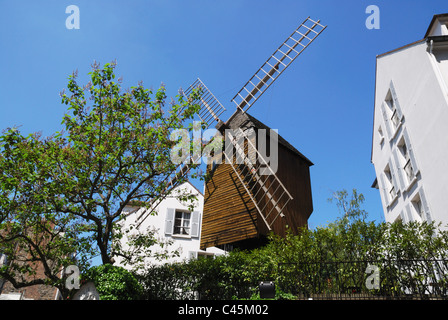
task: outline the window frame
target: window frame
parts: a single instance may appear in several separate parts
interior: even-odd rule
[[[378,129],[378,134],[380,139],[379,142],[380,145],[383,146],[383,143],[385,139],[383,130],[381,124]]]
[[[396,136],[402,126],[404,117],[401,108],[394,85],[391,79],[387,93],[381,105],[381,111],[383,116],[384,126],[386,130],[389,141],[393,140]]]
[[[386,177],[387,183],[384,183],[384,179],[380,179],[383,180],[385,192],[387,207],[391,206],[396,200],[398,197],[399,189],[396,180],[395,174],[393,170],[391,162],[389,162],[383,171],[384,176]]]
[[[175,209],[174,219],[173,226],[173,231],[172,235],[175,236],[191,237],[191,221],[192,215],[191,211],[185,210]],[[186,227],[185,222],[189,222],[187,226]],[[188,219],[184,216],[188,214]],[[179,219],[178,214],[180,214],[180,218]],[[176,229],[177,228],[180,230],[176,231]],[[187,228],[188,232],[186,230]]]

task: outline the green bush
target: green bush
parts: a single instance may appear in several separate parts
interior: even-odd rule
[[[263,257],[258,255],[253,252],[237,251],[225,256],[218,256],[213,259],[207,258],[201,258],[187,262],[180,263],[150,266],[143,274],[137,277],[145,289],[144,299],[189,299],[198,298],[204,300],[214,300],[240,298],[250,298],[257,290],[259,281],[264,280],[272,280],[272,274],[267,269],[274,270],[274,268],[269,268],[267,264],[261,261]]]
[[[195,298],[194,295],[195,282],[193,270],[187,263],[175,263],[174,264],[154,265],[149,266],[142,275],[137,275],[136,277],[142,285],[144,289],[143,299],[148,300],[168,300],[191,299]]]
[[[101,300],[137,300],[142,298],[143,288],[134,276],[127,270],[121,267],[114,266],[110,264],[106,264],[90,268],[84,277],[87,281],[93,281],[98,292]]]
[[[150,267],[139,279],[145,289],[144,299],[190,299],[194,298],[214,300],[227,299],[259,299],[258,287],[259,281],[274,281],[276,285],[276,299],[293,299],[297,295],[303,297],[312,294],[358,293],[365,289],[366,275],[366,267],[371,263],[377,265],[381,270],[381,292],[368,291],[369,294],[381,294],[392,295],[391,286],[400,294],[399,288],[417,286],[415,274],[434,272],[438,274],[430,281],[445,285],[448,280],[445,272],[448,268],[448,232],[432,222],[392,223],[366,221],[367,213],[359,207],[365,199],[354,190],[350,199],[345,190],[335,194],[338,206],[342,211],[342,216],[326,226],[311,229],[303,228],[297,236],[290,232],[284,237],[270,235],[268,245],[251,251],[234,251],[224,256],[218,256],[213,259],[203,258],[181,263]],[[429,263],[399,264],[404,260],[418,260],[423,259]],[[420,287],[424,288],[427,278],[417,279]],[[433,263],[435,259],[443,259],[443,262]]]
[[[189,299],[198,298],[204,300],[237,299],[258,299],[258,285],[260,281],[275,281],[277,290],[276,299],[293,299],[294,295],[327,294],[342,292],[349,293],[365,289],[366,267],[371,262],[378,265],[382,270],[382,289],[386,289],[386,283],[408,283],[415,268],[423,269],[415,264],[413,271],[400,274],[394,271],[396,267],[391,269],[388,261],[399,261],[403,259],[445,259],[448,251],[448,232],[438,230],[434,224],[423,223],[394,224],[369,222],[362,220],[347,221],[339,220],[327,226],[311,230],[305,229],[298,235],[289,234],[285,237],[271,236],[267,246],[251,251],[234,251],[224,256],[218,256],[213,259],[201,258],[187,262],[150,267],[139,279],[145,289],[145,299]]]

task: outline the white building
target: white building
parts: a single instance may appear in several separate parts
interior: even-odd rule
[[[376,178],[373,187],[379,188],[386,221],[392,222],[400,219],[405,222],[412,221],[432,221],[441,222],[445,228],[448,223],[448,26],[448,13],[434,16],[423,39],[377,56],[374,119],[371,160],[375,168]]]
[[[157,214],[153,215],[147,215],[145,207],[135,206],[126,206],[124,209],[126,218],[122,223],[122,231],[130,230],[127,236],[122,239],[121,244],[123,249],[129,249],[128,243],[129,235],[134,235],[138,233],[142,233],[153,232],[158,241],[164,243],[167,241],[171,242],[168,246],[152,245],[150,254],[140,251],[134,252],[134,254],[146,255],[145,260],[145,264],[157,264],[179,262],[201,256],[207,256],[220,255],[226,252],[215,247],[209,248],[205,251],[199,249],[203,207],[204,198],[202,193],[189,182],[186,182],[176,188],[157,205],[156,210]],[[193,201],[181,200],[182,195],[196,195],[196,200]],[[116,264],[126,267],[130,267],[123,264],[123,259],[117,256]],[[163,254],[167,253],[169,257],[156,258],[157,254]],[[178,252],[178,256],[172,256],[173,252]]]

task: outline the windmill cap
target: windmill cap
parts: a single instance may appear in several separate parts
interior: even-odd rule
[[[257,119],[246,112],[242,112],[237,110],[229,119],[225,124],[231,129],[243,128],[247,128],[254,127],[258,129],[266,129],[268,137],[271,128],[266,125]],[[300,157],[307,162],[309,166],[315,165],[312,162],[287,141],[278,133],[278,140],[281,145],[292,152]]]

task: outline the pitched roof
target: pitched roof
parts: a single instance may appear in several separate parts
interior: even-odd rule
[[[247,126],[248,127],[255,127],[258,129],[263,129],[267,130],[267,136],[271,128],[266,125],[257,119],[246,112],[241,112],[237,110],[227,121],[226,124],[229,128],[234,129],[243,127]],[[279,143],[292,152],[300,157],[311,166],[314,164],[293,146],[288,142],[278,133],[278,139]]]
[[[377,55],[377,58],[380,58],[387,55],[407,48],[417,44],[422,43],[426,41],[426,39],[422,39],[417,41],[416,41],[403,46],[397,48],[386,52],[381,54]]]
[[[429,25],[425,34],[424,38],[397,48],[381,54],[377,55],[377,59],[384,56],[412,46],[420,43],[425,42],[429,35],[434,24],[437,20],[444,19],[448,19],[448,13],[443,13],[445,14],[438,14],[434,15]]]
[[[181,188],[187,184],[189,184],[193,189],[197,191],[198,195],[203,197],[204,196],[202,192],[188,180],[187,180],[182,183],[183,184],[178,185],[173,188],[169,189],[169,191],[165,194],[168,195],[175,190]],[[145,201],[131,200],[130,202],[129,200],[128,206],[133,207],[141,207],[150,206],[154,203],[150,201]]]

